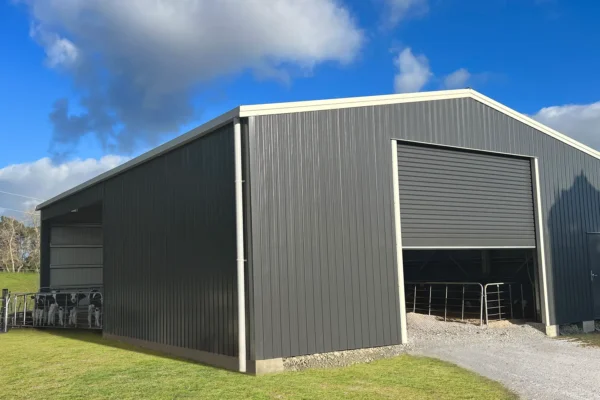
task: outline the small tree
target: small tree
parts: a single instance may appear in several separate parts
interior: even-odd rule
[[[39,272],[40,258],[40,224],[39,217],[34,211],[26,213],[27,216],[24,222],[18,220],[7,216],[0,216],[0,270],[8,272],[18,272],[31,271]]]
[[[18,237],[18,222],[14,218],[3,216],[0,219],[0,265],[4,271],[13,272],[17,272],[20,266],[19,264]]]

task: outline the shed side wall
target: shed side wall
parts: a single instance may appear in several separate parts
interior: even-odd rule
[[[255,117],[255,133],[250,136],[253,270],[254,281],[255,349],[257,359],[393,344],[399,342],[399,328],[392,209],[391,139],[409,140],[481,150],[539,157],[541,192],[552,324],[593,319],[592,298],[586,254],[586,232],[600,230],[600,161],[472,99],[445,100]]]
[[[104,211],[104,246],[105,317],[104,330],[106,334],[231,356],[237,355],[235,229],[233,125],[229,124],[197,140],[115,177],[105,182]]]

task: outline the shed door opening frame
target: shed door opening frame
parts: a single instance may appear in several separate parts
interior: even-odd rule
[[[391,139],[392,159],[392,177],[394,216],[394,228],[398,285],[398,298],[400,314],[400,343],[404,344],[408,342],[406,322],[406,311],[404,281],[403,248],[402,244],[399,178],[398,159],[398,144],[403,143],[410,143],[421,144],[449,149],[468,150],[491,155],[505,155],[516,156],[529,159],[531,163],[532,175],[534,214],[536,232],[536,254],[540,280],[539,284],[541,293],[542,321],[546,326],[550,326],[550,320],[548,298],[547,274],[545,256],[544,228],[541,203],[540,175],[538,158],[533,156],[479,150],[463,147],[447,146],[415,141]],[[476,249],[481,247],[457,247],[454,249]]]

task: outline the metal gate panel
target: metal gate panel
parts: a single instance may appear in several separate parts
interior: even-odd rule
[[[398,165],[401,219],[402,243],[404,248],[477,248],[524,247],[532,248],[536,246],[531,160],[526,158],[482,153],[463,150],[398,143]]]

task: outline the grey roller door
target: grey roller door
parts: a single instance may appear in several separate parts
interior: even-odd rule
[[[102,229],[100,225],[63,225],[51,227],[50,257],[50,288],[85,288],[102,286],[103,280],[103,244]]]
[[[402,240],[403,248],[430,247],[536,247],[531,164],[529,159],[435,147],[429,147],[398,143],[398,163]]]

